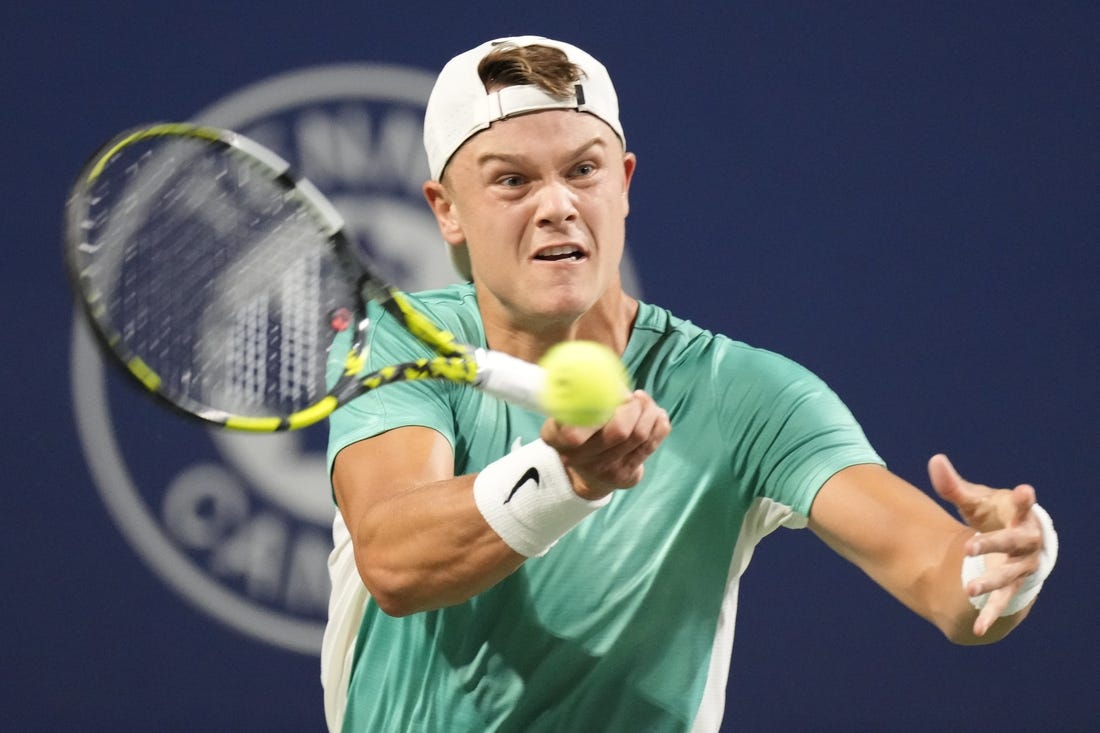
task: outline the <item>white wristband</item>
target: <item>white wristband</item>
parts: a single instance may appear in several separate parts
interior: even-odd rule
[[[1058,538],[1049,515],[1041,506],[1035,503],[1030,510],[1039,522],[1042,534],[1042,547],[1039,557],[1039,565],[1035,572],[1026,578],[1001,615],[1005,616],[1012,615],[1022,610],[1037,597],[1044,582],[1053,569],[1058,556]],[[964,557],[962,568],[962,584],[965,589],[970,581],[985,573],[985,563],[983,555]],[[971,603],[976,609],[982,609],[987,602],[990,594],[986,593],[969,598]]]
[[[518,448],[506,456],[486,466],[475,479],[473,491],[476,505],[492,529],[515,551],[527,557],[543,556],[563,536],[583,519],[610,501],[610,495],[594,501],[587,500],[577,495],[557,452],[540,439]]]

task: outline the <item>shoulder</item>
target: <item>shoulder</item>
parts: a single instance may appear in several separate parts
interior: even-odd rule
[[[441,327],[452,332],[460,341],[477,346],[484,345],[485,338],[475,290],[471,283],[457,283],[441,288],[404,294],[411,305]],[[378,304],[370,303],[370,314],[374,325],[386,330],[391,329],[403,330],[390,315],[385,313]],[[415,341],[415,338],[408,334],[408,339]]]
[[[448,285],[437,289],[417,291],[407,294],[409,298],[423,304],[442,308],[461,309],[472,308],[476,310],[477,305],[476,292],[472,283],[462,282]]]
[[[471,283],[456,283],[438,289],[419,291],[405,294],[416,307],[445,316],[452,314],[459,317],[471,313],[478,314],[476,291]]]
[[[799,363],[779,353],[751,345],[721,333],[714,332],[675,315],[665,308],[640,301],[628,356],[632,353],[640,360],[652,360],[656,355],[665,367],[681,367],[695,372],[702,369],[719,370],[714,376],[735,371],[740,381],[748,378],[788,383],[793,379],[812,377],[811,372]]]

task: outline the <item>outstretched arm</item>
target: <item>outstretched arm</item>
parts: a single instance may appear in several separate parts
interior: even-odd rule
[[[492,528],[475,500],[477,475],[455,476],[451,446],[436,430],[408,425],[344,447],[335,458],[332,479],[338,505],[353,540],[357,569],[373,598],[385,612],[398,616],[459,603],[485,590],[512,573],[527,559]],[[617,488],[630,488],[641,479],[644,462],[669,432],[668,416],[646,393],[640,391],[619,408],[608,423],[597,429],[563,429],[550,420],[542,428],[543,441],[561,456],[566,484],[583,500],[597,500]],[[507,504],[524,479],[523,470],[507,477],[500,497]]]
[[[937,455],[928,464],[933,487],[942,498],[956,506],[963,522],[954,519],[926,494],[880,466],[862,465],[845,469],[830,479],[820,491],[811,510],[810,527],[832,548],[851,561],[912,610],[936,625],[952,641],[963,644],[988,643],[1002,638],[1026,616],[1031,603],[1013,614],[1001,616],[1023,583],[1040,568],[1044,536],[1033,510],[1035,490],[1026,485],[1000,490],[962,480],[945,456]],[[964,587],[962,569],[965,558],[981,555],[986,567]],[[970,598],[990,594],[980,613]]]

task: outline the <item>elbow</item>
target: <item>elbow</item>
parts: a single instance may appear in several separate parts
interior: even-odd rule
[[[419,605],[418,592],[422,592],[423,583],[412,574],[412,570],[406,565],[401,564],[399,555],[389,551],[383,546],[370,543],[362,536],[355,541],[353,550],[355,567],[360,579],[375,604],[384,614],[395,617],[403,617],[425,609]]]
[[[992,644],[1004,638],[1004,634],[998,636],[988,632],[980,636],[975,634],[972,630],[968,629],[964,631],[956,631],[949,633],[945,633],[945,637],[953,644],[959,646],[974,647]]]
[[[359,574],[372,598],[382,612],[393,617],[402,617],[426,611],[436,610],[465,602],[489,586],[459,582],[454,576],[444,573],[418,573],[407,569],[394,570],[375,563],[369,566],[359,565]]]
[[[955,609],[944,609],[942,613],[937,614],[930,619],[951,644],[959,646],[977,646],[987,644],[992,640],[975,634],[973,628],[976,618],[976,614],[967,603],[966,607]]]
[[[364,583],[373,601],[384,614],[393,617],[402,617],[410,615],[415,611],[408,602],[405,595],[398,588],[379,582],[373,578],[364,577]]]
[[[954,644],[962,646],[980,646],[992,644],[1000,641],[1007,637],[1011,632],[1027,615],[1027,609],[1013,615],[999,618],[982,634],[975,633],[974,626],[977,616],[976,612],[963,615],[950,629],[942,629],[948,640]]]
[[[372,593],[372,597],[382,612],[389,616],[397,618],[409,616],[421,610],[404,601],[403,597],[391,595],[376,595]]]
[[[404,617],[425,609],[420,607],[415,601],[412,584],[402,579],[399,573],[389,572],[375,566],[366,566],[359,564],[359,574],[373,601],[384,614],[394,617]]]
[[[932,565],[917,574],[900,597],[908,607],[936,627],[951,644],[959,646],[982,646],[995,643],[1006,637],[1011,631],[1026,615],[1026,611],[1011,616],[999,618],[980,634],[974,631],[980,612],[974,607],[958,579],[958,570],[944,571],[944,564]]]
[[[987,645],[999,641],[1001,637],[991,638],[989,634],[979,636],[973,633],[972,629],[968,627],[964,628],[940,629],[944,634],[946,639],[951,643],[958,646],[978,646]]]
[[[1030,607],[1011,615],[998,618],[981,634],[975,632],[975,626],[979,613],[967,600],[964,605],[960,604],[960,608],[953,613],[945,614],[937,625],[949,642],[961,646],[981,646],[995,643],[1007,637],[1028,615]]]
[[[359,575],[374,602],[384,614],[394,617],[405,617],[416,613],[438,609],[467,600],[470,596],[457,589],[441,584],[440,578],[430,573],[425,573],[406,567],[394,567],[376,561],[371,563],[356,561]]]

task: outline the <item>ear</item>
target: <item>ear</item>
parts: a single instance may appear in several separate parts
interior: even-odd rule
[[[625,153],[623,160],[624,177],[622,194],[624,209],[624,218],[629,212],[629,190],[632,179],[637,163],[637,159],[634,153]]]
[[[458,218],[456,207],[449,193],[441,183],[436,181],[427,181],[423,187],[423,192],[428,204],[434,215],[443,238],[449,245],[460,245],[465,243],[465,236]]]

